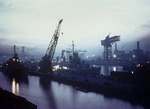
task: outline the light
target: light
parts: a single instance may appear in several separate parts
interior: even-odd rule
[[[63,69],[66,69],[64,70],[70,69],[68,67],[64,66],[63,65]]]
[[[140,64],[137,64],[136,67],[140,67]]]
[[[16,95],[19,95],[19,83],[16,83]]]
[[[19,61],[17,58],[17,63]]]
[[[113,67],[113,71],[117,72],[116,71],[116,67]]]
[[[5,65],[8,66],[8,63]]]
[[[15,61],[15,58],[13,58],[13,61]]]
[[[20,61],[21,63],[21,60]]]
[[[149,62],[150,61],[146,62],[149,63]]]
[[[95,56],[93,53],[93,58]]]
[[[88,56],[85,57],[88,58]]]
[[[134,71],[130,72],[133,74],[134,74]]]
[[[115,58],[118,56],[114,55],[112,56]]]
[[[15,95],[19,95],[19,83],[16,83],[15,78],[13,78],[12,85],[12,93],[17,94]]]
[[[55,71],[61,68],[60,67],[59,65],[55,65],[54,67],[53,65],[53,71]]]
[[[13,78],[12,85],[12,93],[16,94],[15,93],[15,78]]]
[[[137,55],[133,55],[133,58],[137,57],[135,56]]]

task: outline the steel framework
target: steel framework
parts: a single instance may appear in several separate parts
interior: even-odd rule
[[[57,44],[60,33],[60,27],[63,20],[64,19],[61,19],[58,24],[56,28],[52,38],[47,49],[45,54],[42,58],[39,64],[40,64],[40,71],[45,73],[50,72],[52,71],[51,64],[55,51]]]
[[[105,38],[106,39],[101,41],[101,45],[105,46],[104,47],[104,59],[106,60],[110,60],[112,57],[112,44],[118,41],[120,41],[120,36],[117,36],[109,37],[109,35]]]

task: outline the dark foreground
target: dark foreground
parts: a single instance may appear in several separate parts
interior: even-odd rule
[[[37,106],[28,101],[24,98],[23,97],[17,96],[14,94],[2,89],[1,87],[0,90],[0,109],[37,109]]]

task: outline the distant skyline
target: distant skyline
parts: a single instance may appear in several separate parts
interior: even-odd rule
[[[17,45],[18,46],[24,46],[28,48],[33,48],[38,49],[39,53],[44,54],[52,37],[59,20],[63,19],[61,27],[61,32],[63,32],[63,35],[60,34],[56,51],[56,53],[58,56],[62,49],[66,49],[70,47],[73,39],[77,49],[87,50],[89,54],[100,54],[100,56],[103,51],[103,47],[101,45],[101,40],[105,39],[106,36],[111,32],[110,36],[119,35],[121,36],[121,40],[118,44],[118,49],[128,50],[135,49],[131,47],[136,47],[136,41],[140,41],[141,47],[146,50],[149,50],[150,32],[150,0],[90,0],[30,0],[0,0],[0,50],[7,46]]]

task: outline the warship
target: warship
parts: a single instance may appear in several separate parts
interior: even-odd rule
[[[27,77],[28,73],[27,75],[27,69],[20,59],[19,58],[16,52],[16,47],[14,44],[14,56],[11,58],[6,62],[2,65],[1,71],[11,77],[14,77],[18,78],[16,77],[22,78],[23,76],[23,78]]]

